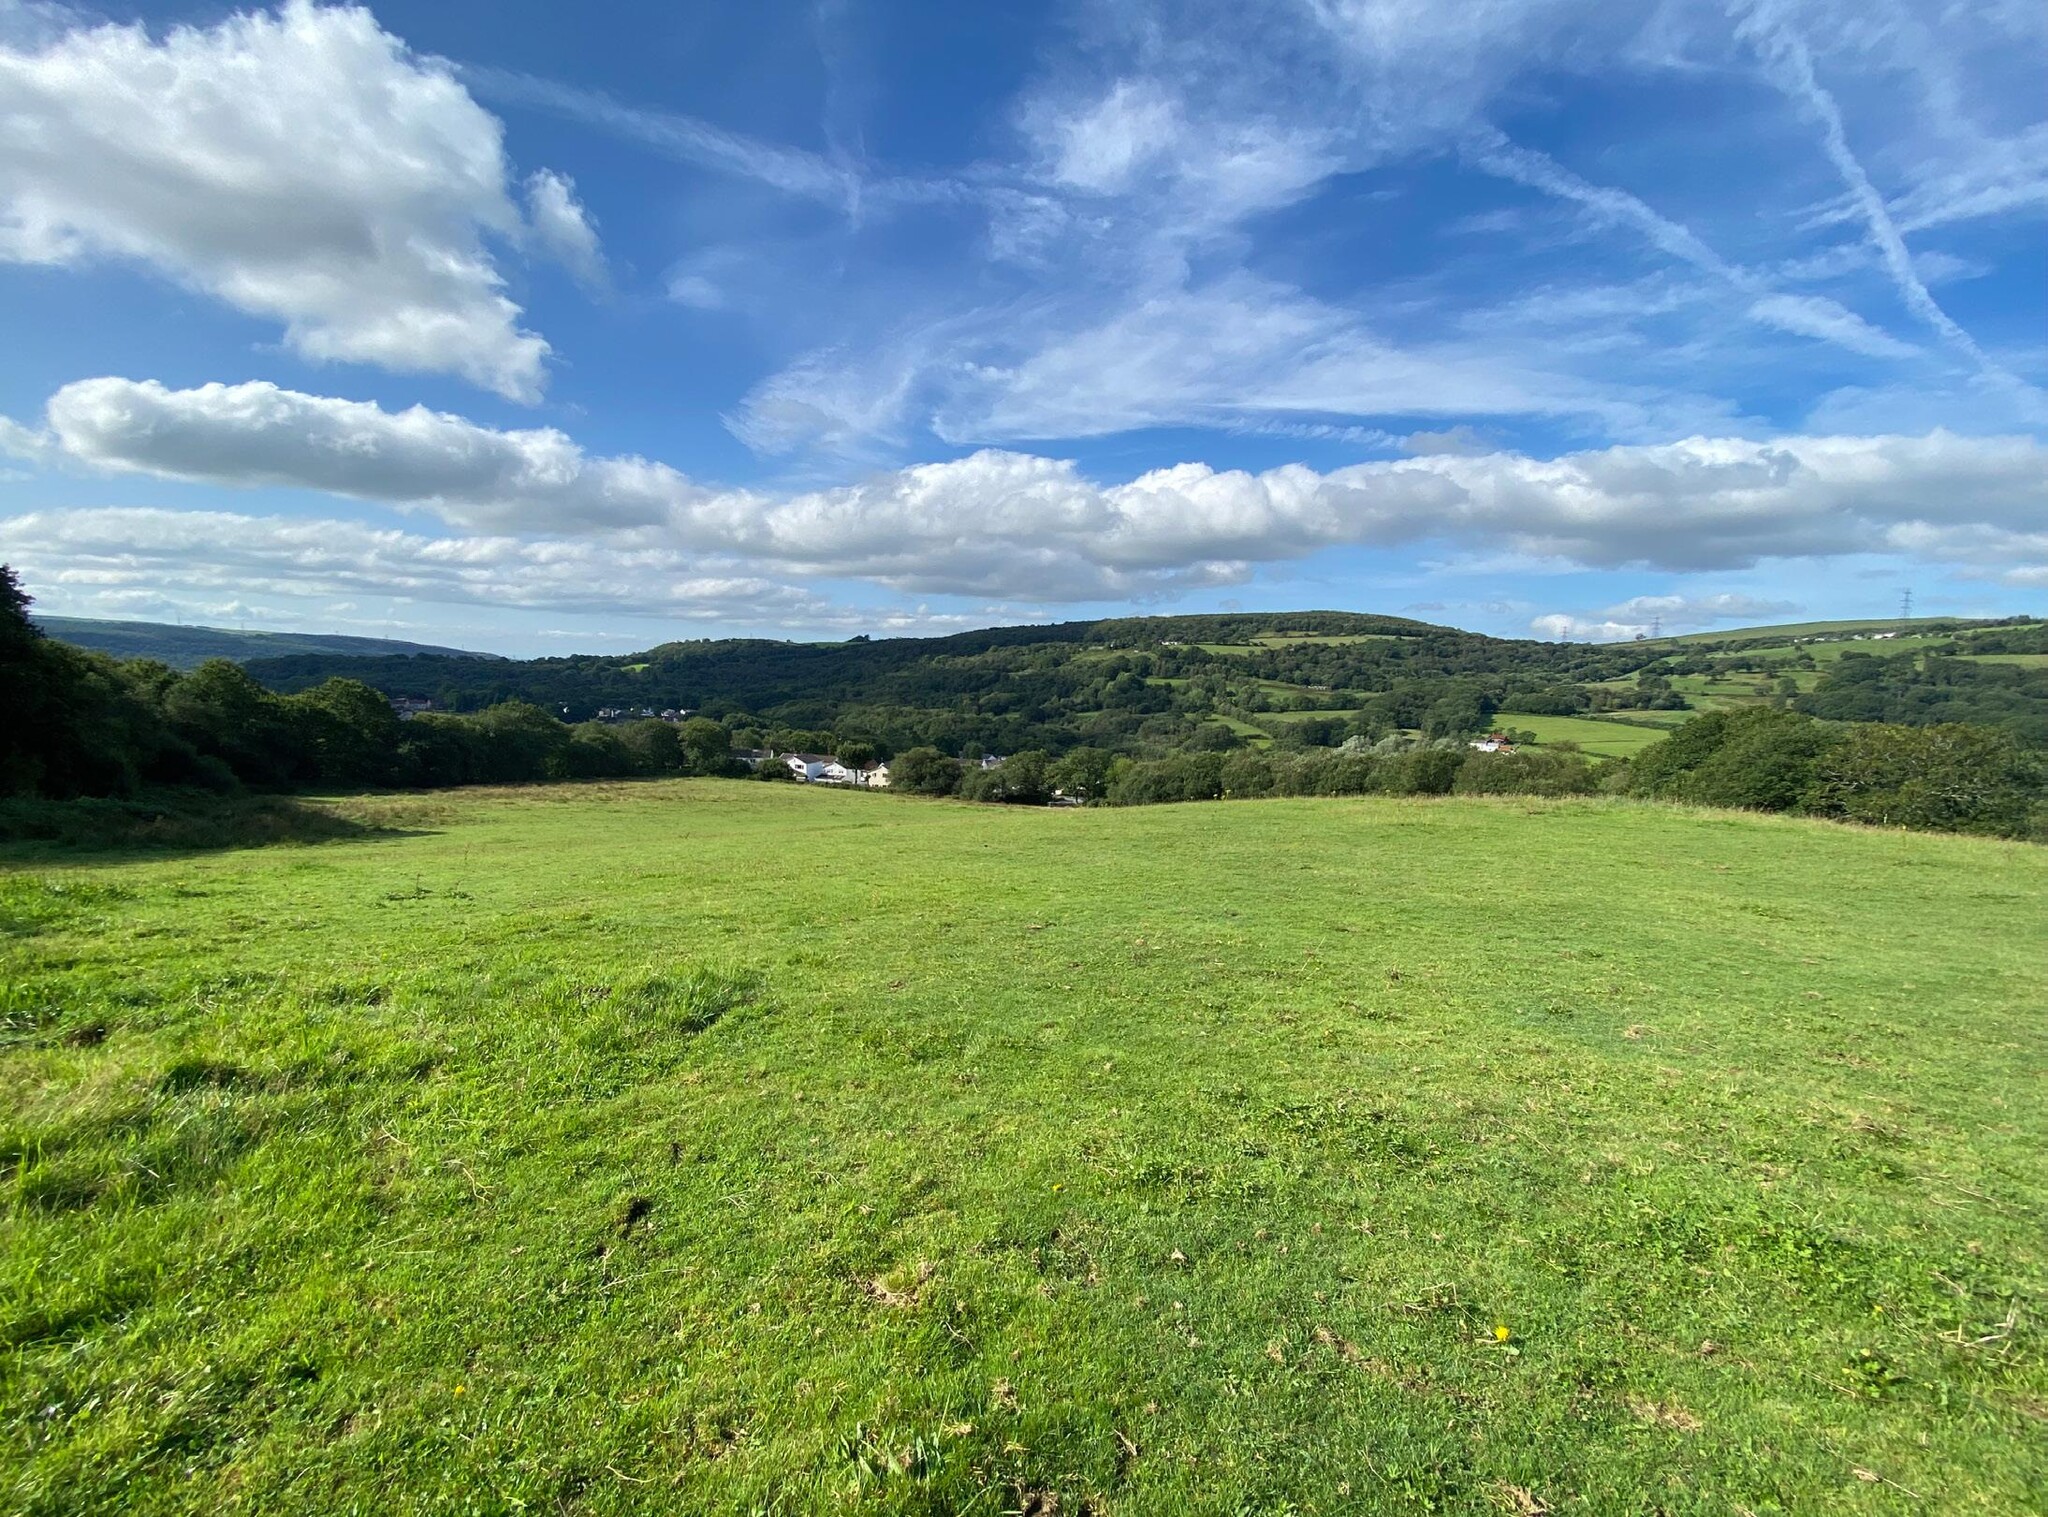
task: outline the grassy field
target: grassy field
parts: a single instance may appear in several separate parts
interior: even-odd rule
[[[1305,645],[1343,646],[1368,642],[1394,640],[1399,634],[1376,633],[1368,634],[1320,634],[1295,632],[1275,634],[1254,639],[1247,643],[1200,643],[1195,645],[1212,654],[1233,655]]]
[[[83,864],[20,857],[0,875],[5,1209],[0,1218],[0,1511],[37,1514],[538,1512],[1895,1513],[2040,1511],[2048,1481],[2041,979],[2048,952],[2048,849],[1598,801],[1270,801],[1108,811],[1011,810],[725,781],[465,793],[336,803],[372,832],[349,842]]]
[[[1496,725],[1535,733],[1538,745],[1568,741],[1576,743],[1587,753],[1607,757],[1629,757],[1668,735],[1668,731],[1651,727],[1579,717],[1503,713],[1495,719]],[[1667,713],[1642,713],[1646,718],[1672,717],[1672,726],[1696,713],[1687,710]]]
[[[1894,617],[1798,623],[1733,628],[1674,635],[1652,640],[1653,644],[1684,644],[1696,642],[1769,637],[1806,637],[1835,634],[1909,631],[1913,623]]]

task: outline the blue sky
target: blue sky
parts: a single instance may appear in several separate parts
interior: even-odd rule
[[[1894,611],[1908,586],[1921,614],[2040,612],[2048,596],[2048,12],[2032,1],[1738,0],[1736,4],[1245,0],[1224,4],[481,4],[76,7],[0,0],[0,547],[50,612],[392,634],[521,653],[621,650],[673,637],[913,632],[1136,611],[1335,607],[1404,613],[1508,635],[1591,637]]]

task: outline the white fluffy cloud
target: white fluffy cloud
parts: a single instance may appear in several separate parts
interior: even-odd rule
[[[312,359],[368,362],[395,370],[452,373],[512,398],[533,399],[543,385],[547,342],[522,328],[487,244],[492,237],[516,241],[526,230],[510,190],[500,127],[440,62],[416,56],[364,11],[289,0],[279,12],[237,14],[209,29],[178,27],[157,38],[140,25],[107,25],[12,43],[0,35],[0,261],[69,265],[100,257],[144,263],[239,310],[283,323],[289,345]],[[594,267],[596,241],[564,178],[542,174],[530,183],[534,237],[578,270]]]
[[[71,458],[103,471],[140,473],[221,485],[298,487],[406,508],[426,509],[459,528],[560,533],[650,525],[664,521],[690,492],[674,470],[633,458],[590,460],[569,437],[553,429],[499,431],[417,406],[395,414],[372,404],[304,394],[261,382],[173,391],[157,383],[101,378],[65,385],[48,403],[46,438]]]
[[[1535,617],[1529,625],[1538,636],[1551,640],[1610,641],[1699,629],[1725,622],[1764,624],[1789,617],[1804,609],[1800,603],[1769,599],[1733,592],[1697,595],[1638,596],[1589,616],[1556,612]]]
[[[1089,480],[1073,462],[998,450],[879,473],[854,484],[789,494],[710,488],[647,458],[593,458],[556,430],[500,431],[417,407],[405,412],[252,384],[173,391],[155,383],[102,378],[67,385],[50,400],[42,430],[13,429],[28,450],[90,468],[234,486],[295,486],[432,514],[458,528],[716,556],[763,573],[855,577],[906,590],[1056,601],[1094,600],[1245,578],[1255,564],[1298,559],[1329,548],[1435,543],[1599,567],[1642,565],[1673,571],[1728,570],[1771,558],[1893,551],[1966,564],[2017,552],[2002,568],[2021,569],[2040,548],[2039,504],[2048,488],[2048,446],[2031,438],[1899,437],[1696,438],[1538,459],[1511,453],[1438,453],[1319,472],[1294,464],[1255,474],[1184,463],[1111,485]]]
[[[636,612],[724,624],[829,627],[846,614],[815,592],[755,575],[712,572],[684,552],[598,542],[529,541],[499,534],[438,537],[344,521],[118,507],[29,513],[0,519],[0,557],[20,568],[41,594],[58,593],[71,603],[123,596],[142,589],[172,586],[185,595],[293,597],[372,596],[432,603],[611,613]]]

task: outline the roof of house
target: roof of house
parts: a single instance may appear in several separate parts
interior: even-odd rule
[[[826,755],[799,753],[790,753],[782,756],[786,759],[799,761],[808,765],[813,764],[832,764],[838,761],[831,756]]]

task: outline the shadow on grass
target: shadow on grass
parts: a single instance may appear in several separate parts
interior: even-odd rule
[[[0,864],[65,859],[121,860],[276,845],[378,840],[425,835],[426,829],[393,825],[398,820],[424,820],[399,810],[386,817],[372,809],[285,796],[222,796],[193,792],[167,792],[130,799],[89,798],[63,801],[20,798],[0,800]]]

